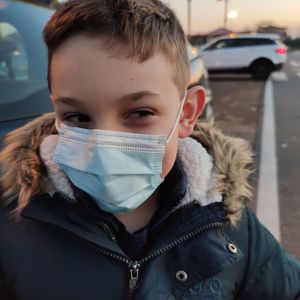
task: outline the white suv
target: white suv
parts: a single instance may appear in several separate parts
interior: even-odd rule
[[[211,41],[200,48],[205,64],[209,71],[233,71],[250,72],[253,78],[263,80],[267,79],[272,71],[280,69],[286,61],[287,57],[287,47],[279,40],[279,36],[275,35],[257,34],[240,34],[238,35],[233,35],[220,37]]]

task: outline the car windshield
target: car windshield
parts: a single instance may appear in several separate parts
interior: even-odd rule
[[[24,3],[17,1],[4,1],[0,0],[0,97],[0,121],[5,121],[36,116],[40,114],[51,110],[47,85],[47,53],[42,38],[42,29],[52,14],[52,10],[29,4]]]

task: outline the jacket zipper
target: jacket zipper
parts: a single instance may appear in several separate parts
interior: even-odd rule
[[[157,257],[167,252],[178,245],[192,238],[205,231],[216,229],[224,227],[224,223],[220,222],[214,222],[202,226],[197,228],[190,232],[178,238],[174,241],[161,248],[139,260],[134,261],[110,251],[108,251],[101,247],[93,243],[86,240],[71,232],[64,230],[67,233],[73,237],[77,240],[82,244],[103,255],[121,262],[127,265],[130,274],[129,285],[130,293],[132,293],[134,289],[136,289],[139,278],[140,270],[144,264]],[[106,222],[102,221],[103,226],[105,231],[109,234],[113,241],[116,242],[117,238],[115,234],[110,227]],[[79,206],[74,200],[60,193],[60,197],[61,197],[68,201],[74,206]],[[187,206],[195,205],[194,202],[184,205]]]
[[[206,231],[219,228],[223,226],[224,224],[219,222],[215,222],[197,228],[192,231],[191,232],[180,237],[174,241],[161,248],[141,259],[137,261],[133,262],[129,265],[130,275],[134,275],[135,276],[131,276],[129,285],[131,291],[136,288],[137,283],[139,278],[139,271],[142,266],[146,263],[155,258],[167,252],[180,244],[189,240],[203,232]]]
[[[144,264],[157,257],[167,252],[178,245],[188,240],[205,231],[216,229],[223,227],[224,223],[217,222],[211,223],[197,228],[189,233],[184,235],[180,237],[174,241],[161,248],[139,260],[134,261],[121,255],[115,253],[110,251],[108,251],[101,247],[93,243],[86,240],[71,232],[63,230],[70,235],[82,244],[103,255],[116,260],[123,263],[127,265],[130,275],[129,284],[130,294],[136,289],[137,285],[139,279],[140,271]]]

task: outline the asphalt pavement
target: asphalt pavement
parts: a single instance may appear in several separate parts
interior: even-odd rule
[[[270,151],[262,151],[263,144],[273,149],[274,159],[276,165],[274,178],[262,173],[266,180],[261,182],[277,181],[271,186],[276,199],[278,198],[278,208],[272,201],[265,203],[263,210],[267,211],[270,217],[276,219],[278,215],[279,233],[279,238],[285,247],[296,257],[300,260],[300,186],[299,182],[300,174],[300,52],[289,52],[288,61],[282,71],[274,73],[270,78],[269,89],[272,93],[272,105],[274,105],[274,112],[272,122],[274,122],[274,139],[272,140],[268,135],[262,136],[265,113],[264,107],[265,103],[266,87],[265,82],[253,81],[249,75],[229,74],[211,75],[211,85],[214,101],[216,126],[228,134],[247,139],[251,145],[255,154],[255,171],[251,179],[255,196],[251,206],[256,212],[257,206],[257,190],[261,165],[261,153]],[[258,201],[270,201],[267,199],[261,199]],[[261,143],[264,137],[265,143]],[[267,124],[271,122],[267,119]]]
[[[288,61],[280,76],[273,78],[275,114],[276,118],[277,159],[278,163],[278,178],[281,230],[282,243],[300,260],[300,51],[290,53]]]

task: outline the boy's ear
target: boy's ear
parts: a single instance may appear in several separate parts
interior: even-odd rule
[[[206,100],[206,93],[204,88],[200,86],[195,86],[187,91],[185,102],[183,108],[182,115],[179,124],[179,138],[183,138],[187,137],[192,134],[195,125],[199,117],[204,109]]]
[[[50,95],[50,99],[53,107],[54,107],[54,97],[51,93]]]

